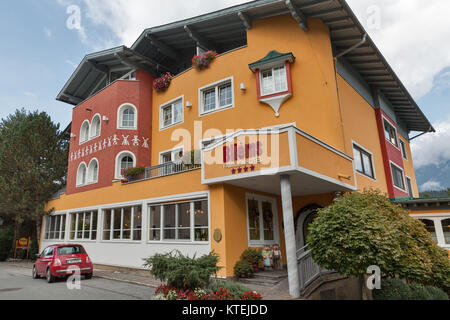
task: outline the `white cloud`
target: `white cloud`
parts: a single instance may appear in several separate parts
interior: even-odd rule
[[[425,95],[432,89],[434,77],[442,70],[450,65],[450,40],[450,32],[448,16],[446,13],[450,12],[450,1],[444,0],[425,1],[421,0],[346,0],[366,27],[371,17],[367,10],[369,6],[379,5],[381,21],[379,29],[367,28],[369,34],[412,95],[417,99]]]
[[[421,192],[426,191],[438,191],[443,189],[441,183],[433,180],[430,180],[420,186],[419,188]]]
[[[414,163],[416,169],[424,166],[431,165],[440,166],[450,160],[450,117],[445,121],[435,124],[436,133],[431,134],[427,134],[412,141],[411,145]]]
[[[27,92],[22,93],[27,97],[31,98],[32,99],[37,99],[38,97],[35,93],[27,91]]]

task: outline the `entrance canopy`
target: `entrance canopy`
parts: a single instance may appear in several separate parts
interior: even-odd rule
[[[291,179],[292,196],[328,193],[339,191],[356,191],[355,174],[352,158],[340,151],[309,135],[292,125],[285,126],[254,130],[241,130],[229,135],[210,145],[202,151],[202,184],[209,184],[225,183],[273,194],[280,194],[280,175],[289,175]]]

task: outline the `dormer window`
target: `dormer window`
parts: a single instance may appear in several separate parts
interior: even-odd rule
[[[279,114],[279,110],[284,102],[292,96],[291,71],[290,72],[291,64],[296,60],[292,53],[280,53],[274,50],[270,52],[263,58],[249,65],[249,68],[256,74],[257,84],[258,100],[271,106],[278,118]]]

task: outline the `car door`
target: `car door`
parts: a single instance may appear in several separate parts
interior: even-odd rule
[[[40,268],[38,272],[41,274],[45,274],[46,270],[48,264],[52,261],[53,257],[54,248],[53,247],[49,247],[45,249],[40,259]]]
[[[43,260],[46,254],[49,249],[49,247],[48,247],[44,249],[37,260],[36,260],[35,264],[36,270],[38,274],[42,274],[43,264]]]

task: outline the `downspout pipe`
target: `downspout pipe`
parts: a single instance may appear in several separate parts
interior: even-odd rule
[[[347,54],[355,49],[356,49],[365,43],[367,39],[367,33],[365,33],[361,41],[351,47],[340,53],[335,56],[336,59],[341,57]]]

